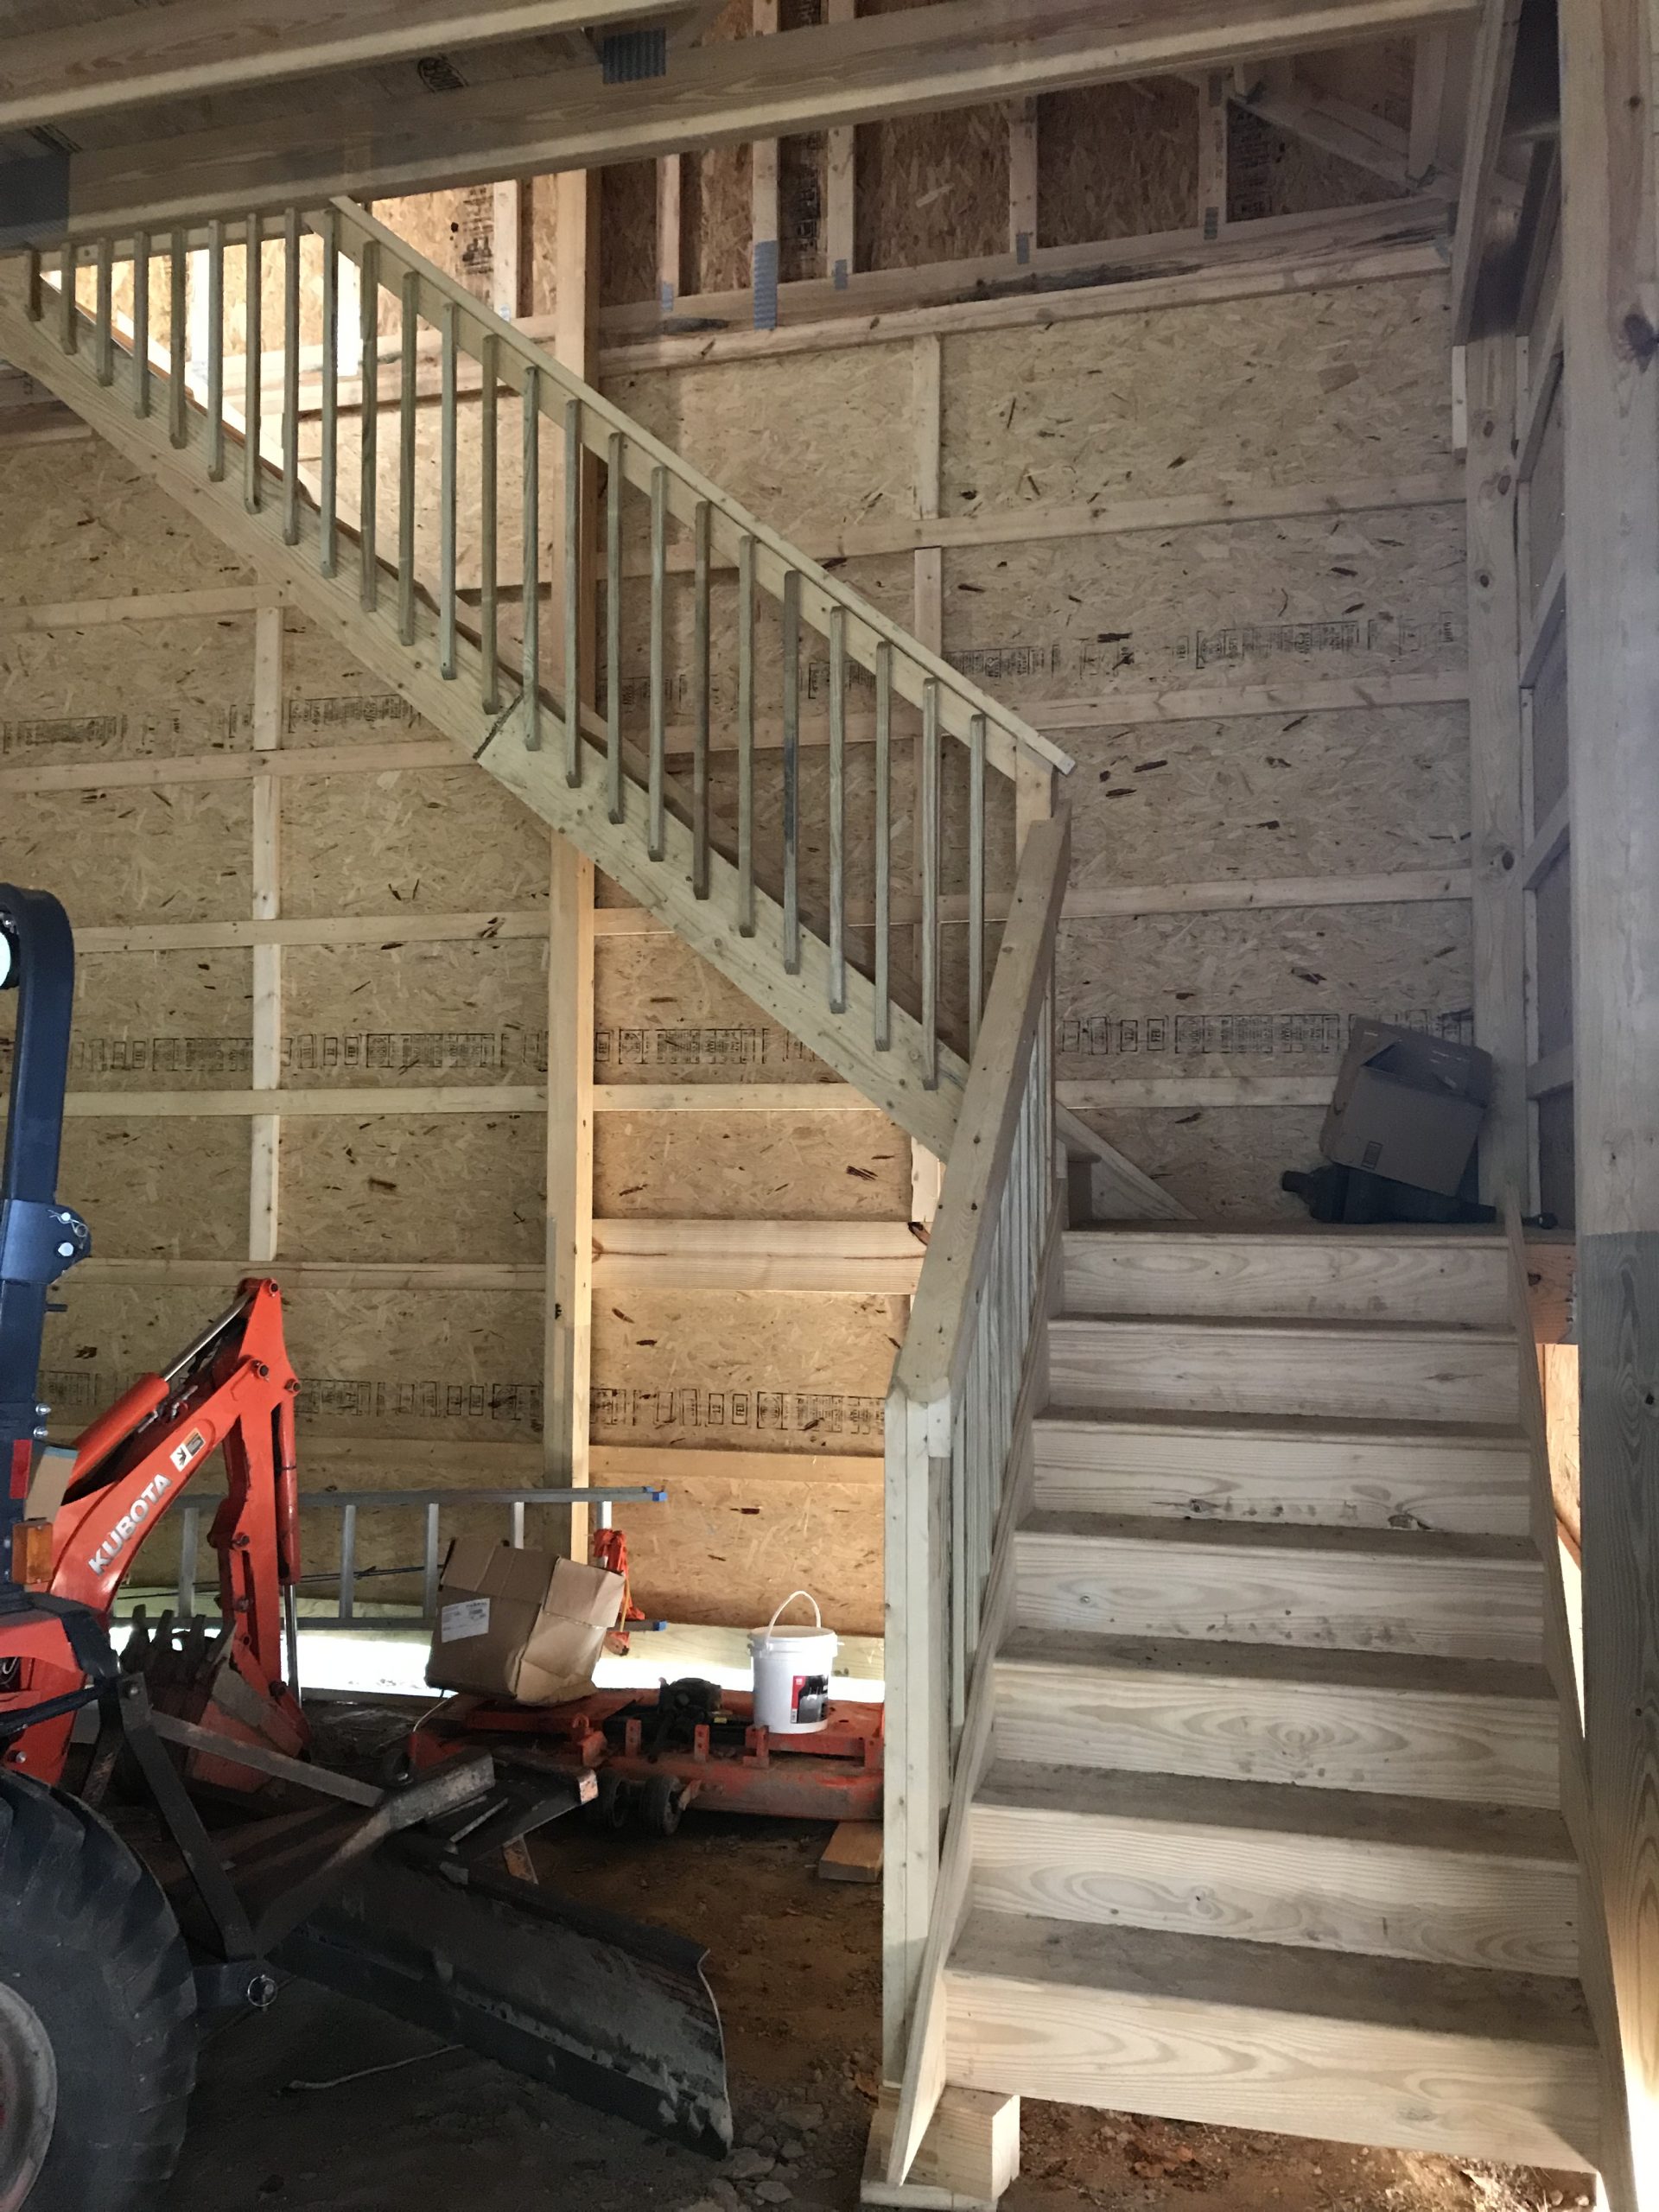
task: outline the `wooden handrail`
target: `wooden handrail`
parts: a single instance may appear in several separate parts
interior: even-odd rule
[[[628,482],[649,493],[654,470],[666,472],[670,511],[677,523],[694,528],[699,505],[707,502],[714,517],[715,543],[734,565],[744,538],[754,543],[756,582],[780,600],[785,573],[801,577],[802,616],[827,636],[833,610],[842,610],[848,655],[873,674],[880,643],[893,648],[895,690],[919,708],[930,682],[938,684],[941,727],[965,745],[972,741],[974,718],[983,715],[994,737],[988,751],[994,766],[1008,774],[1020,751],[1066,773],[1076,765],[1070,755],[1003,703],[996,701],[757,518],[707,477],[512,325],[504,325],[455,280],[435,268],[352,200],[334,201],[341,250],[359,264],[365,243],[376,245],[384,285],[391,264],[418,277],[420,313],[435,327],[442,327],[446,309],[454,308],[471,336],[470,353],[478,359],[486,337],[496,340],[499,381],[521,393],[527,372],[536,376],[543,413],[561,422],[569,398],[582,402],[583,446],[600,459],[608,459],[612,437],[620,435]],[[326,213],[318,209],[306,217],[313,230],[321,232]]]
[[[958,1118],[943,1193],[893,1382],[914,1403],[938,1409],[944,1420],[969,1349],[967,1326],[988,1266],[995,1198],[1006,1179],[1023,1099],[1023,1074],[1043,1013],[1070,863],[1069,809],[1029,830]]]

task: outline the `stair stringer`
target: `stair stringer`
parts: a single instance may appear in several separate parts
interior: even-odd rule
[[[622,823],[609,821],[601,753],[586,741],[586,774],[575,788],[566,780],[563,724],[552,701],[543,698],[543,746],[532,753],[523,745],[517,702],[493,719],[484,713],[481,654],[463,631],[457,639],[454,678],[441,675],[435,609],[417,594],[412,644],[397,633],[395,575],[380,566],[375,610],[364,609],[360,549],[354,533],[339,530],[336,575],[321,574],[319,515],[302,501],[296,542],[283,539],[278,474],[265,466],[266,498],[257,512],[246,506],[234,438],[226,441],[238,464],[217,482],[207,474],[206,414],[193,402],[186,410],[182,447],[168,440],[166,374],[153,367],[151,411],[140,416],[117,387],[99,385],[90,365],[90,320],[79,316],[80,350],[68,353],[26,312],[24,264],[16,259],[0,271],[0,355],[46,386],[216,537],[454,743],[457,763],[476,760],[731,982],[936,1156],[948,1157],[967,1065],[941,1045],[938,1084],[926,1084],[921,1026],[895,1001],[887,1051],[874,1046],[874,987],[849,966],[844,1013],[830,1012],[828,947],[804,925],[799,972],[784,969],[782,908],[756,887],[754,934],[745,937],[728,917],[736,911],[736,869],[718,853],[709,855],[710,897],[692,895],[690,830],[669,815],[662,861],[651,861],[645,845],[646,791],[630,778]]]

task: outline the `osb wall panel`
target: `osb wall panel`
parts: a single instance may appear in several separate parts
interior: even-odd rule
[[[247,749],[254,646],[251,617],[137,623],[0,637],[0,758],[18,766]]]
[[[478,1442],[527,1442],[537,1435],[541,1418],[542,1311],[540,1298],[485,1292],[339,1290],[302,1283],[288,1295],[289,1351],[304,1384],[299,1407],[306,1429],[334,1436]]]
[[[880,346],[811,355],[607,377],[605,395],[783,535],[817,539],[835,530],[915,513],[914,440],[906,433],[912,400],[910,348]],[[635,500],[635,527],[645,502]]]
[[[94,1412],[114,1402],[139,1375],[164,1370],[181,1350],[195,1338],[216,1309],[219,1294],[195,1287],[150,1282],[124,1285],[88,1280],[84,1271],[72,1270],[54,1292],[54,1301],[66,1310],[48,1314],[41,1376],[43,1398],[54,1408],[54,1434],[65,1438],[83,1428]],[[77,1193],[66,1177],[62,1186],[74,1202]],[[99,1224],[92,1219],[95,1249]]]
[[[533,939],[487,939],[404,944],[389,958],[385,948],[292,946],[283,957],[286,1079],[308,1084],[373,1083],[377,1086],[535,1082],[545,1052],[547,946]]]
[[[834,1079],[827,1065],[676,937],[656,933],[639,936],[600,936],[595,945],[595,1073],[606,1084],[814,1083]]]
[[[601,252],[599,269],[601,307],[627,305],[656,299],[658,288],[656,225],[657,166],[655,160],[614,164],[600,172]]]
[[[1062,1077],[1190,1077],[1335,1072],[1354,1016],[1373,1015],[1472,1043],[1468,908],[1463,902],[1378,907],[1300,908],[1236,913],[1155,915],[1064,923],[1057,959],[1057,1044]]]
[[[906,1218],[910,1205],[910,1147],[903,1134],[880,1112],[813,1112],[809,1091],[799,1113],[600,1113],[594,1122],[594,1212],[600,1218],[868,1220],[893,1222]]]
[[[83,928],[154,921],[224,920],[247,917],[251,891],[251,787],[229,783],[5,794],[0,848],[10,880],[48,886],[61,898],[74,924]]]
[[[595,1294],[593,1336],[594,1442],[733,1449],[878,1454],[881,1448],[882,1409],[894,1354],[902,1337],[906,1301],[894,1298],[763,1292],[620,1291]]]
[[[1088,1124],[1122,1150],[1202,1223],[1252,1224],[1308,1217],[1300,1202],[1280,1189],[1280,1176],[1288,1167],[1304,1171],[1319,1166],[1318,1142],[1323,1109],[1189,1107],[1173,1109],[1101,1109],[1090,1107],[1082,1115]]]
[[[945,340],[943,383],[943,512],[950,515],[1035,504],[1059,505],[1387,477],[1423,469],[1449,455],[1449,356],[1444,280],[1427,278],[1195,307]]]
[[[252,962],[249,950],[236,950],[99,954],[78,962],[71,1062],[73,1087],[99,1091],[240,1088],[250,1079]]]
[[[1079,764],[1067,787],[1073,812],[1073,883],[1089,887],[1461,866],[1467,859],[1469,829],[1467,709],[1451,706],[1303,713],[1065,732],[1065,743]]]
[[[967,550],[945,555],[944,644],[956,664],[1018,706],[1050,698],[1096,697],[1198,684],[1262,683],[1457,671],[1463,664],[1466,600],[1463,509],[1450,507],[1196,528],[1098,541]]]
[[[1282,131],[1253,112],[1229,105],[1228,219],[1234,222],[1365,205],[1405,196],[1403,188],[1316,145],[1300,135]]]
[[[99,1258],[246,1258],[248,1242],[249,1134],[246,1122],[239,1117],[168,1117],[135,1119],[73,1118],[65,1126],[59,1189],[92,1227],[93,1255]],[[66,1281],[73,1294],[81,1281],[73,1272]],[[203,1319],[212,1298],[203,1299]]]
[[[1041,97],[1037,105],[1039,245],[1065,245],[1187,228],[1198,222],[1198,96],[1195,87],[1178,79],[1156,79],[1084,87]]]
[[[186,516],[182,510],[100,441],[19,448],[0,454],[0,499],[8,521],[0,542],[0,603],[28,603],[213,587],[253,582],[252,573]]]
[[[632,1582],[636,1600],[649,1616],[751,1628],[763,1625],[776,1605],[798,1587],[810,1588],[827,1624],[843,1635],[880,1635],[884,1624],[880,1484],[785,1479],[771,1473],[753,1482],[697,1473],[692,1454],[690,1465],[668,1477],[669,1500],[662,1506],[626,1509]]]
[[[858,125],[855,136],[855,251],[860,269],[893,269],[1004,254],[1008,251],[1008,150],[1006,114],[1000,107],[977,107]]]
[[[746,143],[709,149],[682,158],[683,223],[682,289],[691,294],[739,289],[750,283],[753,206],[750,147]],[[728,0],[728,3],[701,36],[700,44],[743,38],[752,35],[753,0]]]
[[[543,1257],[545,1122],[540,1115],[377,1116],[285,1123],[283,1131],[282,1233],[283,1249],[310,1259],[362,1262],[478,1262],[535,1265]]]
[[[374,217],[481,300],[490,299],[493,269],[493,187],[482,184],[375,203]]]
[[[478,769],[462,765],[453,771],[395,772],[287,779],[282,790],[283,912],[290,918],[326,915],[522,912],[546,903],[550,834],[541,820]]]

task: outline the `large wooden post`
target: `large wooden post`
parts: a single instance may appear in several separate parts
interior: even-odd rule
[[[551,840],[547,1065],[546,1318],[543,1426],[545,1473],[550,1484],[582,1486],[588,1483],[591,1346],[594,1013],[594,870],[592,862],[556,833]],[[563,364],[584,378],[591,376],[596,336],[599,181],[597,174],[562,173],[556,181],[554,353]],[[583,494],[580,666],[591,675],[596,666],[597,504],[591,463]],[[587,1556],[588,1508],[573,1507],[563,1535],[572,1556]],[[563,607],[563,538],[557,539],[553,606]]]
[[[1628,2109],[1630,2173],[1607,2176],[1610,2196],[1659,2208],[1659,238],[1656,220],[1654,0],[1562,0],[1567,613],[1570,726],[1580,1312],[1583,1391],[1581,1450],[1586,1740],[1589,1808],[1621,2053],[1613,2055]]]

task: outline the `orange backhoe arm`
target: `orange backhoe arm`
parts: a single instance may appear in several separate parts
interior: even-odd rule
[[[281,1292],[274,1282],[257,1278],[243,1282],[236,1305],[179,1357],[167,1375],[142,1376],[79,1440],[73,1474],[52,1525],[49,1579],[34,1586],[89,1607],[106,1626],[118,1594],[149,1537],[218,1449],[223,1455],[228,1490],[208,1534],[219,1566],[221,1616],[231,1633],[211,1694],[187,1716],[238,1740],[264,1742],[291,1756],[304,1749],[308,1732],[296,1697],[292,1597],[300,1573],[295,1409],[298,1385],[283,1340]],[[11,1740],[5,1757],[43,1780],[57,1779],[73,1725],[68,1716],[41,1724]],[[245,1789],[251,1772],[197,1753],[196,1778]]]

